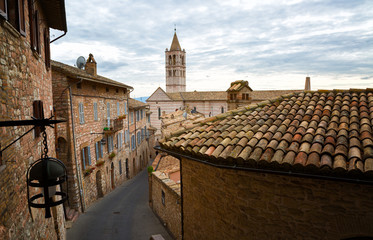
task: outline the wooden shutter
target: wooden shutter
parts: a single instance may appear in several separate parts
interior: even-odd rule
[[[33,0],[28,0],[28,5],[29,19],[30,35],[30,39],[31,47],[34,51],[36,49],[35,40],[35,32],[34,15],[34,9]]]
[[[101,143],[100,147],[101,157],[102,159],[104,152],[103,154],[103,149],[104,149],[103,145],[100,140],[100,145]]]
[[[44,44],[45,60],[45,64],[48,71],[50,68],[50,43],[49,32],[48,28],[45,28],[44,33]]]
[[[35,42],[35,49],[33,50],[36,50],[38,54],[41,54],[40,43],[40,35],[39,18],[39,12],[36,10],[34,13],[34,26],[35,28],[34,32],[35,36],[34,34]]]
[[[8,19],[7,8],[7,0],[0,0],[0,16],[5,17],[3,18]]]
[[[96,142],[95,145],[95,150],[96,158],[96,162],[99,158],[99,142]]]
[[[82,163],[83,169],[84,171],[86,167],[85,164],[85,148],[83,148],[82,151],[81,155],[82,153]]]
[[[88,155],[87,153],[88,159],[88,165],[91,165],[91,157],[90,150],[90,146],[87,147]]]
[[[43,102],[39,100],[37,100],[33,102],[33,117],[37,119],[44,119]],[[41,128],[40,126],[36,126],[35,129],[34,134],[35,132],[35,137],[39,137],[41,132]]]
[[[23,36],[26,36],[25,19],[24,10],[24,1],[26,0],[17,0],[18,2],[18,29]]]

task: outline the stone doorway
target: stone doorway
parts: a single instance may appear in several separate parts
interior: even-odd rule
[[[97,194],[97,198],[99,198],[103,197],[102,182],[102,177],[101,172],[100,170],[96,172],[96,182]]]
[[[128,160],[129,162],[128,157],[125,162],[126,176],[127,179],[129,179],[129,169]]]
[[[113,190],[115,188],[115,184],[114,179],[115,179],[114,176],[114,164],[112,161],[111,166],[111,186]]]

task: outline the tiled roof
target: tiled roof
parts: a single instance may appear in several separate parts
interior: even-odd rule
[[[60,62],[54,61],[52,59],[51,63],[52,69],[53,71],[62,72],[69,76],[70,76],[74,78],[83,78],[86,80],[90,81],[109,85],[119,87],[133,89],[133,87],[127,85],[110,79],[99,75],[95,76],[88,74],[85,70],[79,69],[79,68],[64,64]]]
[[[175,31],[172,42],[170,49],[170,51],[177,51],[177,50],[181,51],[181,49],[177,36]]]
[[[192,92],[187,92],[167,93],[167,95],[174,101],[226,101],[227,99],[227,92],[225,91],[194,91]],[[302,92],[302,90],[256,90],[258,91],[253,91],[249,94],[251,94],[252,101],[261,101],[270,99],[275,98],[282,95],[295,92]]]
[[[140,108],[148,106],[149,105],[145,103],[137,100],[135,99],[129,98],[129,105],[128,105],[130,109],[133,109]]]
[[[272,100],[254,104],[203,120],[198,126],[187,130],[175,132],[170,138],[160,140],[161,147],[170,151],[217,164],[255,168],[268,168],[282,171],[303,172],[320,175],[341,175],[351,177],[373,177],[373,139],[372,135],[373,119],[373,89],[360,90],[356,89],[349,90],[322,90],[315,92],[306,92],[289,94]]]
[[[227,99],[227,93],[224,91],[195,91],[191,92],[187,92],[167,93],[167,94],[172,100],[177,101],[226,101]]]
[[[237,81],[232,82],[230,88],[226,91],[238,91],[245,87],[246,85],[250,90],[251,91],[253,90],[249,87],[248,82],[248,81],[241,80],[237,80]]]

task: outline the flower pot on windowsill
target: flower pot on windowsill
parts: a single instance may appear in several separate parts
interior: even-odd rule
[[[98,167],[104,165],[105,161],[104,160],[100,160],[98,161],[97,161],[95,165]]]
[[[115,152],[111,152],[108,157],[109,157],[110,161],[111,160],[116,156]]]
[[[118,118],[119,120],[124,119],[126,119],[126,115],[122,115],[118,116]]]
[[[95,168],[96,167],[88,167],[88,168],[84,170],[83,174],[85,175],[83,176],[87,176],[91,174]]]

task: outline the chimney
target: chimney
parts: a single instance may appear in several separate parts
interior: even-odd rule
[[[310,77],[306,77],[305,85],[305,89],[303,90],[307,91],[310,91],[311,90],[310,83]]]
[[[93,56],[94,55],[90,53],[85,66],[85,71],[89,74],[95,76],[97,76],[97,64]]]

